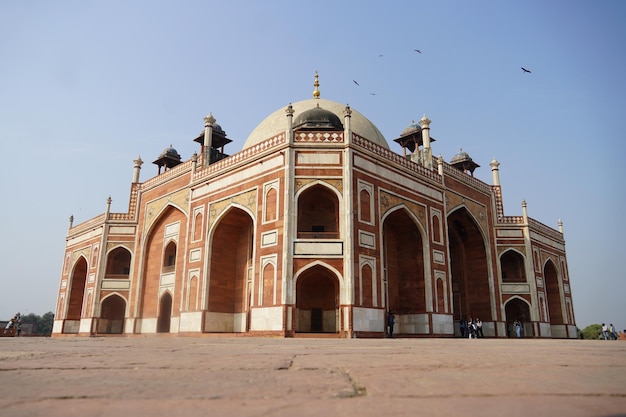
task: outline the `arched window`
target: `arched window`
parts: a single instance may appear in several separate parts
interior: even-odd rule
[[[176,260],[176,250],[177,250],[175,242],[171,241],[167,245],[164,252],[163,263],[163,272],[171,272],[175,270]]]
[[[199,212],[195,215],[194,219],[193,234],[193,240],[196,241],[201,240],[203,236],[202,230],[203,218],[203,212]]]
[[[367,264],[362,266],[361,273],[361,280],[362,286],[361,290],[362,294],[362,300],[361,305],[365,307],[373,307],[373,274],[371,266]]]
[[[275,188],[271,188],[266,192],[265,199],[265,217],[264,221],[273,221],[277,219],[277,192]]]
[[[362,189],[359,194],[360,220],[364,222],[371,222],[371,198],[370,194],[366,189]]]
[[[440,243],[442,242],[441,237],[441,232],[440,219],[438,215],[434,215],[433,217],[432,215],[432,234],[433,238],[431,239],[435,242],[439,242]]]
[[[127,249],[122,247],[118,247],[109,253],[107,257],[105,278],[128,278],[130,273],[131,253]]]
[[[526,282],[526,276],[523,256],[514,250],[509,250],[502,254],[500,259],[502,275],[502,282]]]
[[[339,203],[335,194],[326,187],[320,185],[316,185],[302,192],[298,199],[298,238],[333,239],[339,238],[339,229],[338,225],[339,217]]]

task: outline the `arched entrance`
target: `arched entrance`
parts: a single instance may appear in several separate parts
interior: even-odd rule
[[[386,302],[389,311],[393,311],[397,322],[403,325],[397,327],[398,333],[417,333],[417,318],[415,314],[426,312],[424,261],[422,236],[415,222],[405,209],[399,209],[390,214],[384,219],[383,232],[384,269],[387,281]]]
[[[555,264],[550,260],[548,260],[545,265],[543,270],[547,305],[547,314],[550,325],[552,337],[567,337],[566,330],[563,307],[561,302],[562,298],[559,283],[559,276]]]
[[[319,264],[305,271],[298,277],[296,285],[296,332],[331,333],[338,333],[340,329],[339,318],[339,283],[337,278],[333,272]]]
[[[448,234],[449,238],[454,317],[456,321],[470,317],[478,317],[484,322],[493,321],[497,318],[492,317],[491,300],[492,295],[489,284],[489,273],[485,243],[480,229],[473,218],[465,208],[461,208],[451,213],[448,217]]]
[[[530,308],[527,302],[517,297],[509,300],[505,305],[505,310],[507,330],[507,337],[516,337],[514,325],[515,321],[519,321],[521,323],[522,327],[521,337],[533,337],[533,325],[530,319]]]
[[[233,207],[220,219],[213,233],[211,241],[211,250],[208,298],[208,311],[214,316],[216,320],[208,320],[205,331],[226,332],[246,332],[249,328],[249,316],[252,270],[253,244],[253,221],[250,215],[242,209]]]
[[[157,333],[170,333],[170,326],[172,310],[172,298],[170,292],[165,292],[162,296],[160,300],[159,306],[159,310],[157,322]]]
[[[123,333],[124,327],[124,320],[126,305],[126,301],[120,296],[115,294],[106,298],[102,301],[100,318],[98,322],[98,333],[103,334],[119,334]]]
[[[63,333],[79,333],[80,321],[82,314],[85,286],[86,282],[88,265],[84,257],[80,257],[72,270],[70,289],[66,319],[63,328]]]

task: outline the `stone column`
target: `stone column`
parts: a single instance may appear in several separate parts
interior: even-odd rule
[[[207,167],[210,163],[210,149],[212,145],[212,129],[214,124],[217,120],[212,116],[212,112],[204,118],[205,127],[204,134],[204,139],[202,153],[203,151],[203,165]]]
[[[420,127],[422,128],[422,138],[424,159],[424,166],[429,169],[433,169],[432,158],[432,150],[430,144],[430,136],[429,132],[430,128],[429,127],[431,120],[427,118],[425,113],[422,118],[419,122]]]
[[[287,128],[286,132],[287,138],[286,137],[288,145],[289,144],[293,144],[294,140],[293,135],[293,120],[294,110],[291,104],[292,103],[290,103],[285,111],[287,116]]]
[[[139,155],[138,158],[133,161],[134,163],[133,179],[132,183],[138,183],[139,181],[141,165],[144,163],[143,162]]]
[[[490,164],[492,171],[493,185],[498,186],[500,186],[499,171],[499,167],[500,163],[494,158]]]
[[[350,143],[352,142],[351,137],[351,117],[352,111],[349,105],[346,105],[346,106],[344,110],[344,142],[346,143]]]

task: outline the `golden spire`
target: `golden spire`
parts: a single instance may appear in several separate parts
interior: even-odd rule
[[[315,76],[315,80],[314,85],[315,89],[313,93],[313,97],[316,99],[319,99],[320,95],[319,88],[318,90],[319,84],[319,79],[318,81],[319,76],[317,71],[316,69]]]

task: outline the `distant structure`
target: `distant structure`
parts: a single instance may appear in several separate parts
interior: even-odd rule
[[[402,148],[402,156],[390,150],[386,139],[371,121],[349,106],[321,98],[317,73],[312,98],[290,104],[273,112],[251,132],[240,152],[228,156],[223,149],[232,141],[211,114],[204,119],[204,130],[193,140],[199,144],[198,153],[184,161],[173,147],[166,148],[153,163],[158,167],[157,175],[140,182],[141,158],[135,159],[128,213],[111,213],[109,197],[104,213],[79,225],[70,220],[52,335],[135,334],[175,333],[182,334],[229,333],[291,337],[314,333],[351,337],[384,337],[387,312],[395,312],[395,337],[452,337],[459,334],[459,321],[479,317],[486,337],[508,337],[514,320],[523,322],[523,337],[570,338],[577,337],[562,225],[556,230],[528,217],[526,202],[522,202],[522,216],[504,216],[498,161],[491,161],[492,185],[477,180],[472,173],[480,166],[462,149],[449,163],[433,155],[429,119],[425,116],[409,125],[395,140]]]

